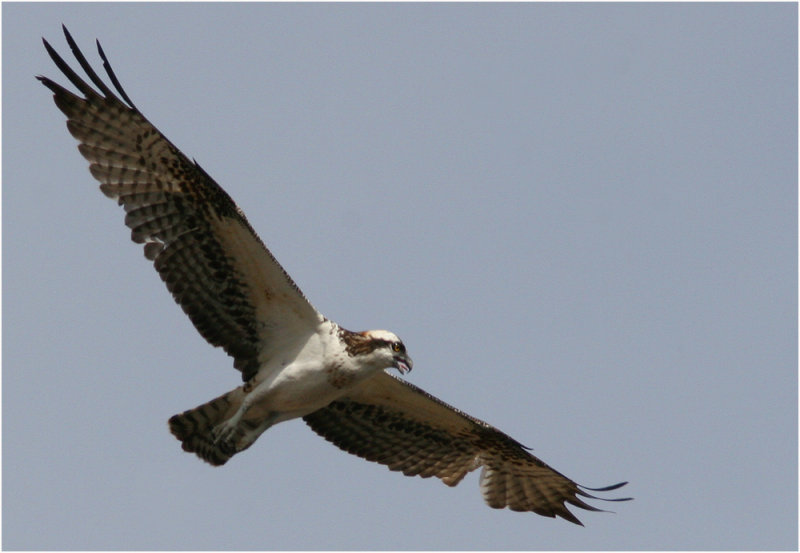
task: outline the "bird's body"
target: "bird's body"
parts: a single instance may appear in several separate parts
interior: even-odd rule
[[[386,331],[373,331],[355,335],[328,320],[322,320],[316,332],[282,349],[284,355],[268,359],[245,384],[206,404],[172,417],[169,422],[171,431],[182,441],[186,450],[194,452],[210,463],[217,465],[222,464],[234,454],[247,448],[269,427],[280,422],[305,416],[325,407],[359,387],[364,381],[373,377],[395,362],[381,348],[359,355],[351,355],[342,336],[347,336],[347,340],[371,343],[375,340],[385,340],[391,343],[400,344],[399,338]],[[409,370],[411,361],[402,351],[402,359],[396,362],[403,371]]]
[[[393,368],[404,374],[413,368],[404,344],[394,333],[383,330],[352,332],[341,327],[316,310],[254,232],[241,210],[215,181],[162,135],[136,108],[122,88],[98,43],[98,50],[116,93],[97,75],[64,28],[70,48],[95,88],[89,85],[44,41],[48,54],[82,95],[74,94],[45,76],[38,79],[54,93],[55,104],[67,117],[67,124],[103,193],[123,205],[133,241],[144,245],[144,251],[175,299],[207,342],[222,348],[234,359],[234,367],[241,372],[243,384],[211,401],[169,419],[169,428],[186,450],[217,466],[250,446],[269,426],[300,416],[317,433],[344,450],[409,475],[434,476],[453,487],[469,472],[482,466],[481,491],[489,506],[561,517],[579,523],[564,503],[596,511],[579,497],[595,498],[588,491],[529,453],[526,448],[496,428],[450,406],[413,385],[386,372]],[[620,484],[592,491],[617,489]]]

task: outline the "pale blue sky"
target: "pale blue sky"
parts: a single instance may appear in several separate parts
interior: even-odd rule
[[[3,548],[10,549],[793,549],[797,548],[797,10],[796,4],[594,4],[432,5],[4,4],[3,17]],[[122,223],[123,212],[99,192],[37,73],[65,82],[40,45],[43,35],[69,59],[60,23],[64,22],[97,68],[94,38],[99,38],[126,90],[147,117],[226,188],[277,257],[321,312],[350,329],[389,328],[403,337],[416,364],[409,381],[504,430],[563,473],[591,487],[629,479],[634,502],[609,505],[617,514],[578,513],[586,526],[485,507],[473,473],[453,490],[434,480],[411,479],[338,451],[296,420],[268,430],[251,449],[219,469],[183,452],[166,427],[166,419],[239,384],[228,357],[204,343],[169,295]]]

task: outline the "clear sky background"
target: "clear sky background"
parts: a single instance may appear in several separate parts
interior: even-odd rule
[[[796,4],[226,5],[60,4],[3,4],[3,545],[7,549],[796,549],[797,545],[797,10]],[[590,487],[628,480],[633,502],[607,505],[617,514],[579,512],[585,526],[484,506],[474,473],[453,490],[434,480],[408,478],[340,451],[294,420],[268,430],[252,448],[218,469],[182,452],[165,420],[240,384],[230,359],[201,340],[122,225],[123,211],[99,192],[47,91],[33,77],[40,73],[65,82],[42,48],[42,35],[70,60],[60,27],[63,21],[99,69],[94,40],[99,37],[122,83],[144,114],[232,195],[275,255],[321,312],[350,329],[389,328],[403,337],[416,364],[409,381],[509,433],[558,470]]]

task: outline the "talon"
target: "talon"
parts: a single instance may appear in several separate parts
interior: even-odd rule
[[[230,421],[226,421],[212,428],[211,432],[214,439],[214,444],[217,445],[227,444],[233,436],[235,429],[234,425],[230,425]]]

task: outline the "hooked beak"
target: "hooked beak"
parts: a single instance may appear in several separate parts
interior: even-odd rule
[[[401,374],[405,374],[411,371],[413,367],[413,363],[409,356],[404,354],[394,356],[394,367],[398,369]]]

